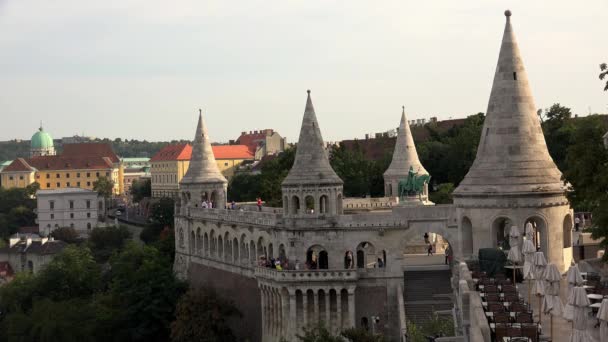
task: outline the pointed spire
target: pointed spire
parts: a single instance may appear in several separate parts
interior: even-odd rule
[[[408,175],[410,167],[419,174],[424,174],[428,175],[428,173],[420,161],[417,152],[405,112],[405,107],[402,105],[402,115],[391,164],[384,174],[385,177],[396,178],[406,178]]]
[[[202,116],[202,110],[199,108],[199,118],[195,137],[193,143],[191,159],[188,170],[182,179],[180,183],[184,184],[205,183],[226,183],[227,181],[219,170],[214,156],[206,126]]]
[[[282,185],[315,184],[343,184],[342,180],[338,177],[330,165],[325,147],[312,102],[310,94],[310,90],[307,90],[308,95],[295,157],[294,164],[284,181]]]
[[[529,83],[528,78],[510,20],[511,12],[505,10],[506,22],[486,116],[475,161],[464,179],[455,191],[455,195],[500,193],[563,192],[563,185],[560,172],[549,155]]]

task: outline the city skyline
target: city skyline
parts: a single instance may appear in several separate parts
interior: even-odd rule
[[[572,108],[574,114],[607,113],[608,99],[598,78],[599,64],[606,61],[608,49],[599,42],[602,25],[593,16],[608,9],[608,3],[592,0],[582,9],[563,1],[552,2],[550,7],[518,1],[508,3],[475,1],[420,4],[385,3],[382,8],[362,2],[350,2],[347,8],[340,2],[252,2],[235,9],[226,4],[185,2],[179,7],[162,7],[159,2],[126,1],[99,3],[85,6],[74,0],[49,3],[0,2],[0,48],[7,53],[0,57],[0,80],[5,86],[0,108],[4,118],[19,118],[19,125],[0,126],[0,140],[28,139],[41,121],[54,138],[84,133],[91,136],[155,141],[192,138],[190,129],[202,107],[212,140],[222,143],[235,138],[243,131],[273,128],[295,143],[308,87],[311,91],[325,141],[343,140],[397,127],[402,104],[406,107],[409,119],[462,117],[486,110],[503,24],[501,12],[510,7],[538,107],[544,109],[557,102]]]

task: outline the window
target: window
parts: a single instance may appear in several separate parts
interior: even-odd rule
[[[54,215],[52,212],[50,215],[50,219],[54,219]]]
[[[47,180],[48,179],[50,178],[50,174],[47,173],[46,176]]]
[[[80,187],[81,186],[81,182],[77,182],[77,187]]]
[[[9,180],[13,180],[15,178],[13,176],[9,176]]]
[[[90,173],[88,173],[87,172],[86,177],[90,177]]]
[[[228,166],[229,164],[230,163],[226,162],[225,161],[224,166]]]
[[[107,172],[105,173],[106,177],[109,177],[111,175],[109,174],[111,173]]]
[[[86,208],[89,209],[90,209],[91,205],[91,201],[90,200],[86,200]]]
[[[78,178],[80,178],[80,173],[77,173],[76,176]]]
[[[74,228],[74,223],[71,223],[70,226],[72,228]]]
[[[74,217],[74,213],[70,213],[70,218],[73,219]]]
[[[87,218],[90,218],[91,217],[91,213],[89,212],[87,212]]]
[[[60,178],[60,174],[58,172],[56,175],[56,178]]]
[[[513,72],[513,79],[516,80],[517,80],[517,73],[515,72]]]
[[[18,179],[23,180],[23,176],[22,175],[18,177],[20,178]]]
[[[70,209],[74,209],[74,202],[75,201],[71,200],[69,202],[69,207]]]
[[[51,187],[50,183],[46,183],[46,188],[50,188]]]
[[[60,182],[57,182],[56,185],[57,188],[61,187],[60,186]]]
[[[40,179],[40,175],[38,174],[36,174],[36,178],[39,179]]]
[[[49,201],[49,206],[51,210],[54,210],[55,204],[55,202],[53,201]]]
[[[98,177],[100,177],[100,173],[98,172],[96,172],[96,177],[100,178]]]
[[[91,223],[89,223],[91,222],[87,223],[87,229],[89,229],[90,231],[91,227]]]
[[[68,187],[70,187],[71,186],[70,182],[67,182],[66,185]]]
[[[91,186],[91,182],[89,181],[87,181],[87,186]]]
[[[66,178],[70,178],[70,173],[66,173]]]

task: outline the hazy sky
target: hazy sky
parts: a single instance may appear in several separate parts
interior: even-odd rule
[[[485,113],[504,25],[504,9],[511,8],[513,23],[538,107],[545,108],[556,102],[572,107],[575,113],[608,112],[608,95],[598,78],[600,62],[608,62],[606,14],[608,10],[608,0],[507,1],[503,0],[363,1],[300,0],[182,1],[133,0],[0,0],[0,140],[30,137],[42,119],[45,128],[56,138],[77,134],[154,140],[193,139],[199,106],[203,108],[212,139],[219,142],[237,138],[241,131],[274,127],[291,142],[297,139],[308,87],[312,90],[313,101],[325,140],[346,139],[399,126],[401,105],[405,105],[410,119],[462,117],[481,111]]]

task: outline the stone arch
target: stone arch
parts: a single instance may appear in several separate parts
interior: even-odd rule
[[[215,231],[212,229],[210,233],[210,256],[214,258],[217,257],[217,240],[215,235]]]
[[[374,245],[370,242],[364,241],[359,244],[356,249],[357,256],[356,261],[357,268],[371,268],[375,267],[377,255],[376,254],[376,249]]]
[[[462,245],[461,249],[464,256],[473,254],[473,236],[472,223],[468,217],[464,216],[461,221],[461,245]]]
[[[232,240],[230,236],[229,232],[226,232],[224,236],[224,260],[228,262],[232,262]]]
[[[321,195],[319,198],[319,213],[322,214],[327,214],[328,212],[328,204],[329,204],[327,195]]]
[[[203,238],[203,251],[205,256],[208,256],[209,254],[209,238],[207,232],[205,232]]]
[[[355,266],[355,257],[352,251],[348,250],[347,250],[344,255],[344,268],[347,269],[353,269]]]
[[[218,206],[218,198],[219,200],[218,192],[215,190],[214,189],[211,193],[210,197],[210,201],[212,205],[211,207],[213,208],[217,208]]]
[[[397,254],[399,253],[403,253],[403,248],[408,245],[412,241],[416,241],[416,239],[420,239],[426,232],[440,235],[448,244],[452,250],[455,257],[462,257],[461,247],[458,243],[459,235],[459,230],[455,227],[448,227],[445,221],[419,221],[413,222],[412,220],[409,224],[408,229],[402,231],[399,244],[400,249],[395,251],[389,250],[388,252]]]
[[[191,231],[190,234],[189,247],[189,251],[192,256],[195,252],[195,248],[196,248],[195,244],[196,242],[195,238],[196,239],[194,231]]]
[[[287,256],[285,248],[285,245],[281,243],[278,248],[278,259],[283,262],[287,260]]]
[[[290,207],[291,211],[291,214],[295,215],[299,214],[300,208],[300,200],[298,196],[293,194]]]
[[[563,248],[568,248],[572,247],[572,236],[573,220],[570,214],[568,214],[564,217],[563,226]]]
[[[497,246],[506,249],[510,248],[509,244],[509,240],[508,236],[510,227],[515,223],[512,219],[504,215],[501,215],[494,218],[492,222],[491,230],[493,247]]]
[[[258,259],[261,257],[267,258],[266,257],[265,243],[264,238],[260,236],[258,239],[257,246],[257,253],[256,258]]]
[[[248,249],[249,255],[249,261],[252,265],[256,265],[256,260],[257,258],[256,253],[256,249],[255,242],[252,240],[250,240],[249,247],[249,251]]]
[[[217,243],[217,257],[219,260],[223,260],[224,258],[224,243],[221,234],[218,234]]]
[[[178,231],[178,242],[180,247],[183,248],[184,246],[184,236],[183,229],[181,226]],[[56,225],[57,227],[57,224]]]
[[[530,222],[533,226],[533,233],[532,240],[536,248],[541,251],[547,256],[548,254],[548,237],[547,224],[545,218],[538,214],[534,214],[525,219],[523,227],[526,227],[526,224]]]
[[[308,214],[313,214],[315,211],[315,201],[313,196],[311,195],[307,195],[305,198],[305,203],[304,201],[305,207],[305,213]]]
[[[202,255],[203,245],[201,239],[201,229],[202,228],[198,227],[196,235],[196,252],[198,255]]]
[[[267,254],[267,258],[271,259],[272,258],[274,257],[274,251],[273,244],[271,241],[268,245]]]
[[[329,265],[328,264],[328,254],[326,249],[322,246],[317,244],[317,245],[310,246],[307,250],[306,255],[306,263],[308,268],[313,269],[324,269],[320,267],[323,266],[327,269]],[[323,255],[323,265],[321,265],[321,258]]]
[[[240,249],[239,254],[240,258],[239,262],[243,263],[241,264],[246,264],[248,259],[249,259],[248,246],[247,238],[245,234],[242,234],[240,240]]]

